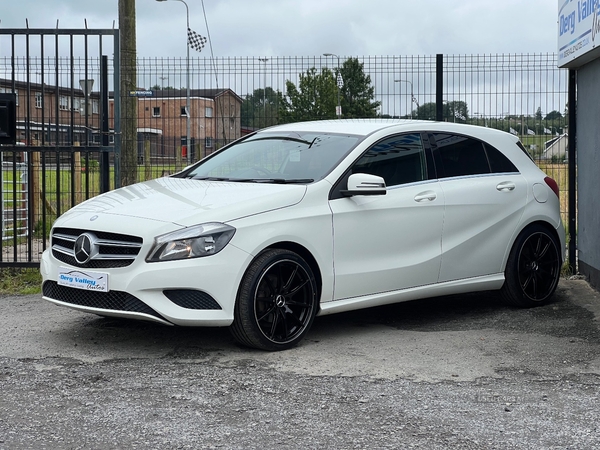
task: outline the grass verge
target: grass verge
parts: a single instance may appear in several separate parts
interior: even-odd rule
[[[0,268],[0,295],[29,295],[41,293],[41,288],[42,278],[38,268]]]

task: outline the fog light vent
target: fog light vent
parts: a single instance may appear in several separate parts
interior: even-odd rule
[[[218,303],[211,296],[204,292],[196,290],[187,290],[181,289],[179,290],[167,290],[163,291],[164,295],[171,301],[177,305],[186,309],[203,310],[220,310],[222,309]]]

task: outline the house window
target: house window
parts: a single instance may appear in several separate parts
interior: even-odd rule
[[[99,102],[97,99],[92,101],[92,113],[95,114],[99,114]]]
[[[187,117],[188,113],[187,115],[187,108],[184,106],[183,105],[180,109],[180,115],[183,116]]]
[[[81,113],[85,112],[82,109],[82,104],[83,102],[84,105],[85,101],[80,101],[83,99],[78,98],[74,98],[73,101],[73,110],[78,111]]]
[[[36,92],[35,95],[35,108],[42,108],[42,93],[38,92]]]
[[[205,110],[205,117],[210,118],[214,117],[213,116],[213,108],[211,107],[206,107]]]
[[[208,148],[212,148],[213,146],[213,138],[211,137],[206,137],[205,140],[205,147]]]
[[[152,110],[152,117],[160,117],[161,115],[160,107],[153,107]]]
[[[68,110],[69,108],[69,97],[62,95],[60,96],[59,97],[59,109],[64,110]]]

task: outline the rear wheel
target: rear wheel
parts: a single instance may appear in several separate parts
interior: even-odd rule
[[[530,307],[542,305],[552,296],[556,289],[559,279],[562,261],[559,249],[560,245],[552,232],[540,225],[533,225],[522,232],[518,237],[510,253],[505,271],[505,282],[501,290],[503,298],[510,304],[523,307]]]
[[[241,283],[235,307],[234,322],[231,327],[232,334],[239,343],[251,347],[272,351],[287,349],[297,344],[309,330],[313,322],[317,309],[317,286],[311,267],[296,253],[280,249],[272,249],[266,251],[257,257],[250,266]]]

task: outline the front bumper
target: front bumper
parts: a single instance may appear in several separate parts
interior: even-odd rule
[[[69,266],[55,258],[50,248],[43,253],[40,267],[43,280],[43,298],[53,303],[81,311],[100,315],[135,319],[182,326],[229,326],[233,321],[234,307],[238,287],[245,270],[252,259],[251,255],[230,244],[217,254],[202,258],[154,263],[146,263],[141,254],[131,266],[121,268],[99,269],[108,275],[109,292],[96,292],[57,285],[59,267],[66,267],[76,270],[81,268]]]

